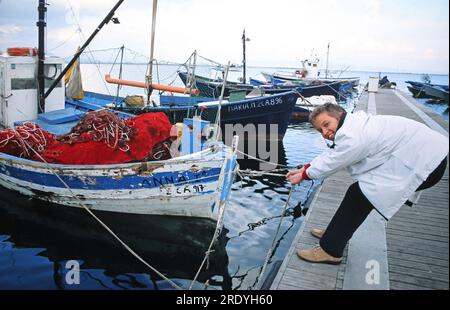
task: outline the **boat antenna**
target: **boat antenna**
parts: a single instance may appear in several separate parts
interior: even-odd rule
[[[225,93],[227,79],[230,65],[230,61],[229,61],[225,69],[223,82],[221,92],[218,103],[218,107],[214,124],[216,131],[212,139],[212,140],[217,141],[220,139],[220,134],[221,128],[220,124],[221,118],[221,113],[222,103],[224,96],[224,91]]]
[[[246,42],[250,41],[250,39],[246,37],[245,30],[245,28],[244,28],[242,37],[243,51],[243,62],[242,60],[243,68],[243,81],[242,81],[245,85],[246,81]]]
[[[45,0],[39,0],[38,13],[38,21],[36,24],[38,27],[38,70],[37,74],[38,82],[38,112],[43,114],[45,106],[45,81],[44,72],[45,50],[45,39],[46,17],[46,12],[47,10]]]
[[[123,67],[124,47],[125,48],[123,44],[120,48],[119,52],[121,56],[120,60],[119,73],[119,79],[122,79]],[[116,96],[113,102],[115,107],[116,106],[117,106],[118,99],[122,85],[118,84],[117,87]],[[116,57],[117,60],[117,57],[119,54]]]
[[[119,24],[119,20],[117,18],[113,17],[115,12],[124,0],[119,0],[116,4],[108,14],[103,20],[96,28],[80,49],[77,51],[71,60],[62,71],[60,74],[53,82],[45,93],[44,98],[47,98],[48,96],[64,76],[66,72],[70,69],[73,64],[79,57],[102,28],[106,24],[111,20],[115,24]],[[39,0],[41,1],[45,2],[45,0]]]
[[[157,4],[158,0],[153,0],[153,4],[152,23],[151,37],[150,48],[150,58],[149,63],[147,67],[146,83],[147,85],[147,101],[149,104],[150,100],[150,97],[153,89],[152,86],[152,79],[154,56],[154,48],[155,34],[156,22]]]
[[[197,52],[195,49],[194,51],[190,57],[189,60],[189,64],[187,68],[187,74],[188,72],[187,81],[187,85],[186,85],[188,89],[192,89],[196,86],[195,81],[195,75],[197,56]],[[190,97],[192,97],[192,92],[190,92]]]
[[[330,43],[328,43],[327,50],[327,54],[326,67],[325,74],[325,78],[328,78],[328,71],[329,57],[329,53]]]

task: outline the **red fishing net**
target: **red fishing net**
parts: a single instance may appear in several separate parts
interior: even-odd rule
[[[68,164],[107,164],[166,159],[170,158],[170,131],[172,126],[167,117],[164,113],[146,113],[124,121],[114,113],[107,110],[88,112],[69,133],[56,137],[48,133],[35,124],[29,123],[17,127],[15,131],[11,129],[0,131],[0,152],[40,161],[44,160],[49,163]],[[30,151],[30,146],[40,154]]]
[[[14,129],[10,128],[0,131],[0,152],[19,157],[31,159],[35,154],[34,150],[37,152],[43,152],[48,145],[53,143],[55,139],[54,135],[45,131],[38,125],[30,122],[26,122]]]

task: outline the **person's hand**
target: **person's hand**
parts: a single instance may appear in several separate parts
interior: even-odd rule
[[[302,168],[300,169],[291,171],[287,173],[286,178],[294,185],[300,184],[303,180],[302,176],[303,174],[304,168]]]
[[[294,175],[298,173],[299,173],[300,169],[297,169],[290,171],[286,174],[286,178],[288,178],[292,175]]]

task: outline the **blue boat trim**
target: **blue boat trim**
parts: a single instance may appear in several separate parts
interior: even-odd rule
[[[233,158],[226,163],[224,179],[225,181],[222,190],[220,198],[221,201],[226,201],[228,195],[231,190],[231,187],[233,183],[233,178],[230,179],[230,177],[233,173],[236,167],[237,162],[236,164],[237,157],[233,155]]]
[[[112,176],[87,176],[65,175],[58,175],[71,189],[96,190],[129,190],[157,188],[168,185],[181,185],[207,183],[217,180],[220,173],[220,168],[211,168],[213,169],[204,170],[197,172],[184,171],[170,172],[161,172],[150,176],[134,175],[124,176],[121,178],[116,178]],[[44,186],[59,188],[65,188],[65,186],[57,176],[53,174],[44,173],[25,170],[10,166],[2,165],[0,168],[1,173],[20,180]]]

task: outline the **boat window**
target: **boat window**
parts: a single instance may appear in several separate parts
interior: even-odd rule
[[[36,89],[37,87],[37,77],[32,76],[37,73],[28,70],[26,65],[20,65],[16,66],[22,77],[11,77],[11,90]],[[45,80],[44,83],[46,89],[51,86],[53,82],[60,73],[62,68],[61,64],[44,64],[44,76]],[[62,83],[60,79],[56,87],[61,87]],[[13,75],[18,76],[19,74],[18,72]]]
[[[11,89],[14,90],[32,89],[36,89],[37,87],[37,80],[33,78],[12,78],[11,81]],[[53,82],[53,80],[51,79],[45,79],[44,83],[45,87],[46,88],[51,87],[50,86]],[[61,81],[59,81],[56,87],[61,87]]]
[[[45,87],[46,88],[50,87],[55,79],[57,78],[60,73],[62,69],[62,65],[60,64],[45,64],[44,67]],[[61,87],[62,84],[61,79],[56,86],[57,87]]]
[[[49,79],[45,78],[45,88],[47,88],[51,86],[54,80],[55,79]],[[61,87],[62,83],[61,85],[61,79],[55,87]]]
[[[12,90],[29,89],[36,89],[36,79],[32,78],[12,78],[11,81],[11,88]]]
[[[44,75],[46,79],[50,79],[54,80],[58,75],[61,71],[61,65],[59,64],[45,64],[44,67]]]

